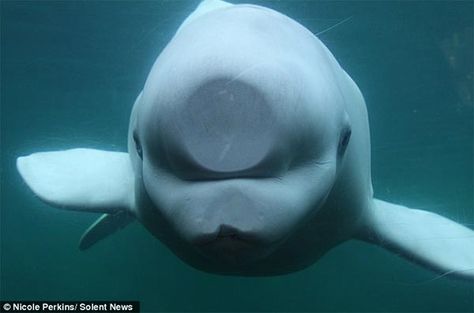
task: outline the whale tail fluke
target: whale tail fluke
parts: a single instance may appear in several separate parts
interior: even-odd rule
[[[466,279],[474,282],[474,231],[445,217],[426,211],[409,208],[380,200],[374,199],[366,227],[357,238],[383,247],[395,253],[436,272],[443,276]]]

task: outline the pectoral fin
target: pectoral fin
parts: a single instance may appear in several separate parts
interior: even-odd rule
[[[111,235],[121,229],[125,227],[129,224],[134,221],[134,217],[130,213],[126,211],[121,211],[114,214],[104,214],[98,219],[87,229],[83,235],[80,240],[79,246],[80,250],[86,250],[99,241]]]
[[[427,211],[412,209],[402,206],[375,199],[370,212],[370,216],[366,228],[358,238],[381,246],[410,260],[435,271],[442,275],[466,279],[474,281],[474,231],[460,224],[441,216]]]
[[[17,159],[17,168],[25,182],[40,199],[53,206],[67,209],[94,212],[113,213],[121,211],[131,211],[134,201],[134,176],[128,154],[119,152],[114,152],[90,149],[74,149],[62,151],[36,153]]]

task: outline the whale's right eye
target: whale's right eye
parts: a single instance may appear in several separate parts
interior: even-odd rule
[[[143,158],[143,154],[142,147],[140,141],[136,132],[133,133],[133,138],[135,145],[135,146],[137,153],[142,160]]]
[[[344,130],[340,140],[338,149],[338,153],[340,156],[343,155],[349,143],[351,135],[351,130],[352,129],[348,128]]]

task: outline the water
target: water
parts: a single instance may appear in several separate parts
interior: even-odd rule
[[[129,111],[153,61],[185,16],[190,13],[199,1],[100,2],[96,1],[1,1],[1,192],[1,299],[63,300],[141,300],[143,311],[351,311],[474,312],[474,284],[442,278],[432,280],[436,275],[376,247],[358,242],[349,242],[334,249],[316,264],[304,271],[282,277],[262,278],[223,277],[199,272],[182,263],[139,225],[135,224],[86,252],[78,252],[77,243],[83,230],[98,216],[50,208],[35,198],[22,182],[14,166],[16,157],[34,152],[79,147],[89,147],[120,151],[125,149]],[[440,213],[466,224],[474,225],[473,200],[473,103],[472,95],[473,59],[473,2],[363,2],[259,1],[257,3],[274,8],[301,22],[314,32],[319,32],[348,17],[348,21],[321,35],[322,40],[359,85],[366,99],[371,123],[374,186],[377,197]]]

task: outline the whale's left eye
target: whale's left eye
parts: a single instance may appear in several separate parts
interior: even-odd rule
[[[143,158],[143,154],[142,147],[140,141],[136,132],[134,132],[133,135],[133,140],[134,140],[137,153],[141,159]]]

